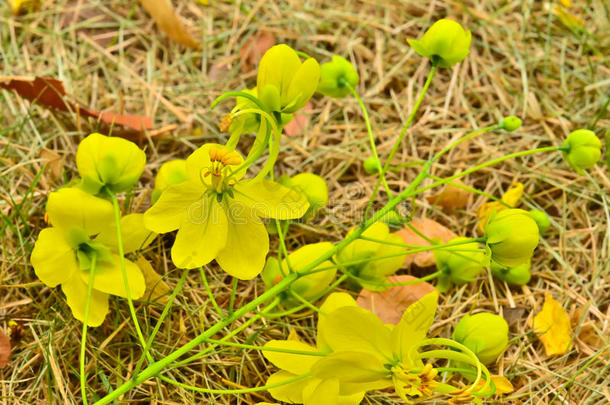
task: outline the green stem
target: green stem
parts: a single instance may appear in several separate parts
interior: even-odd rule
[[[381,182],[388,170],[394,157],[406,134],[408,129],[412,123],[434,76],[437,68],[436,64],[434,63],[429,73],[423,88],[420,93],[412,111],[404,125],[397,139],[394,144],[377,181],[370,199],[366,208],[364,218],[368,217],[374,201],[377,195]]]
[[[537,153],[541,153],[558,150],[558,146],[551,146],[518,152],[511,154],[480,164],[465,171],[436,182],[428,186],[416,190],[411,194],[406,197],[419,194],[430,189],[444,185],[450,182],[482,169],[513,158],[531,155]]]
[[[151,334],[148,339],[144,348],[143,354],[138,361],[133,373],[134,376],[138,374],[143,364],[144,359],[147,358],[151,363],[153,359],[149,352],[155,337],[159,330],[165,318],[168,314],[171,307],[177,295],[181,290],[189,270],[184,270],[182,275],[167,302],[162,313],[155,326]]]
[[[85,363],[86,345],[87,329],[91,297],[95,275],[95,271],[97,256],[94,251],[91,256],[91,263],[89,281],[87,289],[87,294],[83,324],[81,345],[80,358],[80,378],[82,401],[84,405],[88,404],[86,393],[86,384]]]
[[[237,290],[238,283],[238,279],[235,277],[233,277],[233,281],[231,294],[230,298],[229,309],[228,315],[230,316],[233,314]]]
[[[219,316],[224,317],[224,313],[217,303],[209,285],[203,267],[199,267],[201,278],[207,293],[212,304],[214,308],[219,315]]]
[[[201,393],[212,394],[223,394],[227,395],[244,394],[248,393],[264,391],[293,383],[309,377],[311,373],[307,373],[302,375],[282,381],[278,383],[274,384],[251,388],[237,389],[228,390],[214,389],[208,389],[194,386],[173,381],[161,376],[160,378],[164,381],[171,383],[176,386]]]
[[[109,189],[106,189],[109,196],[111,197],[114,209],[114,216],[117,229],[117,242],[118,254],[120,262],[126,296],[128,303],[129,309],[136,331],[140,343],[143,348],[146,346],[146,341],[143,336],[136,314],[131,294],[126,268],[120,221],[121,214],[117,198]]]
[[[96,402],[95,405],[103,405],[112,402],[126,392],[145,381],[157,375],[173,362],[199,345],[219,331],[269,299],[285,289],[299,277],[295,274],[290,274],[276,285],[261,295],[240,308],[228,317],[212,326],[177,350],[169,354],[165,357],[151,364],[131,379],[119,386],[113,391]]]
[[[365,105],[359,95],[357,91],[345,80],[343,80],[343,84],[348,88],[354,97],[357,101],[361,109],[367,130],[371,149],[377,165],[378,172],[385,188],[387,195],[391,198],[393,194],[389,186],[385,177],[385,173],[382,169],[382,167],[377,150],[375,142],[375,138],[372,129],[368,112]]]
[[[435,272],[430,274],[426,276],[412,280],[404,282],[387,283],[383,285],[387,286],[385,287],[390,287],[401,286],[417,284],[423,282],[436,278],[442,274],[442,271],[437,271]]]
[[[229,342],[221,340],[207,339],[206,338],[205,342],[223,346],[234,347],[254,350],[276,352],[290,354],[323,357],[327,355],[321,352],[315,351],[306,351],[285,349],[273,347],[268,347]]]

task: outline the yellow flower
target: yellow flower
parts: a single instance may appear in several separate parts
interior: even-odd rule
[[[153,204],[157,201],[163,191],[169,186],[173,184],[179,184],[187,179],[186,172],[186,161],[183,159],[175,159],[162,164],[156,176],[153,191],[151,196],[151,200]]]
[[[356,405],[361,403],[365,392],[356,385],[350,387],[350,393],[345,393],[337,378],[328,378],[322,379],[310,376],[297,381],[274,388],[268,390],[272,397],[277,400],[290,403],[301,403],[307,405],[329,404],[338,405]],[[304,352],[313,354],[295,354],[264,350],[263,354],[271,363],[281,369],[268,378],[266,385],[274,385],[310,372],[313,366],[321,359],[321,355],[329,352],[329,348],[322,336],[318,335],[316,347],[293,339],[285,340],[273,340],[265,344],[264,348],[270,348]],[[344,307],[357,307],[355,300],[346,293],[332,293],[320,308],[318,326],[322,323],[327,314]]]
[[[60,285],[75,318],[83,322],[93,255],[96,260],[87,326],[99,326],[103,321],[108,311],[108,295],[126,296],[117,244],[117,235],[113,207],[109,201],[93,196],[78,188],[64,188],[50,194],[47,204],[47,214],[52,227],[41,230],[31,255],[31,262],[36,274],[43,283],[50,287]],[[131,214],[121,218],[121,228],[125,254],[147,246],[154,236],[143,227],[142,214]],[[126,270],[132,298],[141,298],[145,289],[145,282],[141,271],[135,263],[125,259]]]
[[[245,160],[235,151],[219,144],[206,144],[192,153],[186,160],[187,181],[167,187],[158,200],[144,215],[144,222],[147,228],[158,233],[165,233],[179,229],[170,254],[174,263],[178,268],[196,268],[207,264],[214,260],[228,273],[240,279],[252,279],[262,271],[269,248],[269,237],[261,218],[292,219],[301,217],[310,206],[304,196],[277,183],[263,179],[255,181],[243,179],[245,168],[241,167]]]

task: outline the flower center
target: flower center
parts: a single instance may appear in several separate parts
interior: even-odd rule
[[[236,183],[231,181],[226,181],[228,176],[232,173],[230,166],[239,166],[242,162],[242,157],[236,152],[225,148],[211,147],[209,151],[210,165],[203,175],[206,179],[209,175],[211,182],[211,189],[217,193],[220,194],[227,190],[227,189]]]
[[[391,367],[392,377],[397,394],[407,402],[408,402],[407,396],[432,396],[438,383],[435,379],[438,373],[436,369],[433,368],[431,364],[426,364],[421,373],[418,374],[405,369],[400,365]]]

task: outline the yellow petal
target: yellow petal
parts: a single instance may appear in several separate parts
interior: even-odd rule
[[[313,381],[304,388],[303,393],[303,405],[337,405],[339,394],[339,381],[335,378]]]
[[[513,182],[510,187],[503,195],[501,199],[503,202],[509,205],[514,208],[518,206],[521,198],[523,194],[524,186],[521,182]]]
[[[398,354],[401,360],[407,364],[413,364],[414,359],[408,358],[410,348],[425,338],[428,331],[434,320],[437,306],[438,292],[435,291],[426,295],[417,301],[407,307],[399,323],[392,331],[392,348],[393,353]]]
[[[257,84],[257,89],[262,89],[267,85],[272,85],[278,88],[281,95],[287,95],[292,78],[301,65],[300,59],[295,51],[285,44],[280,44],[270,48],[262,57],[258,67]]]
[[[144,256],[139,256],[136,262],[144,277],[146,287],[143,298],[144,299],[151,302],[156,302],[163,305],[167,303],[169,296],[170,288],[161,277],[153,268],[149,261],[144,258]]]
[[[327,298],[320,308],[317,330],[320,331],[320,322],[330,313],[342,307],[350,306],[354,307],[358,306],[355,300],[349,294],[341,292],[332,292]],[[317,346],[320,351],[330,352],[331,350],[324,338],[322,334],[318,333],[317,340]]]
[[[50,287],[54,287],[70,279],[78,268],[75,252],[65,239],[62,231],[56,228],[46,228],[39,233],[38,238],[33,248],[30,260],[37,276],[43,283]]]
[[[52,193],[49,196],[46,207],[50,223],[54,226],[66,230],[73,228],[77,228],[85,230],[88,235],[93,235],[98,233],[109,227],[114,221],[114,212],[112,204],[109,201],[99,198],[87,193],[81,189],[66,187]]]
[[[561,355],[572,348],[571,339],[571,328],[569,316],[566,311],[562,308],[558,302],[553,299],[551,295],[545,293],[545,301],[542,310],[533,319],[533,327],[535,332],[543,344],[547,355]]]
[[[83,282],[80,276],[75,274],[75,276],[60,285],[67,299],[67,303],[71,310],[74,317],[82,322],[84,321],[85,307],[87,299],[88,287],[87,283]],[[108,294],[93,289],[91,294],[89,312],[87,325],[93,327],[100,326],[108,312]]]
[[[277,400],[289,403],[303,403],[303,391],[306,385],[310,383],[313,379],[311,376],[303,379],[274,388],[267,389],[268,391],[273,398]],[[266,385],[271,385],[278,384],[290,379],[294,379],[298,375],[282,370],[271,375],[266,381]]]
[[[323,357],[313,355],[285,353],[274,351],[262,350],[263,356],[277,367],[281,369],[297,375],[308,373],[313,365]],[[271,340],[264,345],[264,348],[273,348],[293,351],[312,352],[318,352],[315,348],[308,344],[292,340]]]
[[[227,241],[228,220],[225,212],[214,197],[205,197],[189,208],[188,216],[183,219],[171,252],[172,261],[178,268],[196,268],[207,264],[214,259],[225,246]],[[164,193],[157,204],[163,200]]]
[[[149,245],[156,236],[156,234],[147,229],[144,225],[144,214],[136,213],[123,216],[120,220],[123,249],[124,253],[130,253],[144,248]],[[114,221],[96,237],[94,241],[103,243],[114,251],[118,251],[116,226]]]
[[[241,204],[255,215],[264,218],[289,219],[301,218],[306,212],[309,207],[309,203],[306,197],[297,191],[268,180],[262,179],[257,181],[243,181],[237,184],[234,188],[235,201]]]
[[[194,214],[201,213],[201,208],[205,205],[208,198],[205,195],[205,189],[201,183],[187,181],[179,184],[169,186],[161,195],[157,202],[148,210],[144,214],[143,220],[146,227],[150,230],[157,233],[166,233],[174,230],[180,227],[181,223],[186,219],[190,211]]]
[[[491,380],[495,386],[495,394],[500,395],[512,392],[515,390],[512,384],[506,377],[497,375],[491,375]],[[475,390],[480,392],[485,383],[485,379],[481,379],[477,384]],[[490,386],[488,390],[492,390]]]
[[[231,275],[242,280],[249,280],[255,277],[263,270],[265,263],[265,259],[269,249],[269,237],[266,228],[260,219],[256,216],[251,214],[248,209],[235,203],[231,203],[227,212],[227,217],[228,221],[227,230],[226,243],[223,249],[218,252],[216,259],[221,268]]]
[[[100,291],[105,293],[126,298],[126,290],[119,256],[113,253],[111,262],[102,261],[97,263],[95,270],[95,274],[93,286],[94,290]],[[146,285],[142,273],[137,265],[129,260],[125,259],[125,268],[129,285],[130,293],[132,299],[139,299],[144,293]],[[80,271],[82,282],[88,283],[90,276],[89,271]]]
[[[359,307],[346,306],[338,309],[319,319],[319,326],[318,333],[326,344],[334,351],[351,351],[371,354],[386,363],[392,360],[391,338],[390,332],[376,315]]]

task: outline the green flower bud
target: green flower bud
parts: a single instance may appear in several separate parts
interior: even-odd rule
[[[539,230],[537,224],[529,213],[521,209],[505,209],[492,215],[486,226],[485,234],[487,251],[492,260],[503,266],[510,267],[514,267],[525,262],[531,258],[534,250],[538,244],[539,240]]]
[[[551,225],[550,220],[546,212],[538,210],[533,209],[529,211],[529,212],[534,220],[538,226],[540,235],[544,235],[547,231]]]
[[[316,90],[318,86],[320,75],[320,67],[315,59],[309,58],[302,62],[296,52],[284,43],[271,47],[263,56],[258,67],[257,84],[258,97],[268,110],[273,112],[292,113],[304,107]]]
[[[382,222],[388,225],[402,225],[404,222],[403,218],[396,211],[392,210],[390,211],[389,211],[379,219]]]
[[[355,277],[356,282],[365,288],[373,291],[384,290],[386,282],[385,277],[393,274],[402,267],[406,254],[403,246],[404,242],[398,234],[391,233],[389,228],[384,222],[376,222],[361,235],[368,239],[357,239],[347,245],[335,255],[335,262],[341,265]],[[354,232],[352,228],[347,236]],[[377,259],[384,256],[384,259]]]
[[[507,131],[514,131],[519,128],[520,128],[522,124],[522,120],[519,118],[515,116],[508,116],[502,120],[500,124],[502,128],[506,130]]]
[[[320,70],[320,82],[317,91],[326,96],[336,98],[340,98],[348,95],[350,91],[347,84],[353,88],[355,88],[359,81],[359,76],[356,70],[352,64],[344,58],[340,56],[334,55],[331,62],[328,62],[321,65]]]
[[[487,365],[495,361],[502,353],[506,348],[508,344],[508,324],[501,316],[489,313],[480,313],[472,315],[466,315],[460,319],[453,332],[453,339],[462,344],[474,352],[482,363]]]
[[[467,237],[457,237],[450,240],[448,243],[472,241],[471,243],[466,243],[441,249],[434,250],[437,269],[443,273],[438,277],[439,281],[437,287],[439,291],[444,292],[450,287],[452,283],[459,285],[474,281],[483,269],[483,264],[485,260],[485,251],[479,248],[478,243]]]
[[[573,168],[578,172],[582,172],[582,170],[591,168],[601,159],[601,149],[602,145],[601,141],[593,131],[585,129],[579,129],[570,133],[564,142],[562,146],[564,148],[563,153],[564,156],[572,168]]]
[[[378,173],[379,171],[378,167],[377,160],[374,156],[371,156],[364,161],[363,165],[364,169],[367,174],[371,174]]]
[[[93,133],[81,141],[78,147],[76,155],[76,164],[82,180],[81,185],[82,189],[92,194],[97,194],[104,187],[114,193],[123,192],[135,185],[142,173],[146,162],[145,153],[134,143],[122,138],[110,137],[97,133]]]
[[[329,196],[327,184],[323,178],[312,173],[301,173],[291,177],[285,176],[281,176],[278,180],[279,183],[291,188],[305,195],[309,202],[310,206],[303,218],[308,219],[323,207],[327,205]]]
[[[300,305],[301,301],[294,297],[290,292],[293,291],[301,297],[309,301],[317,299],[329,286],[335,278],[336,274],[336,268],[333,268],[332,262],[327,260],[315,267],[313,270],[325,268],[328,269],[317,272],[301,277],[292,284],[289,291],[282,292],[279,296],[284,306],[288,307]],[[322,242],[302,246],[302,247],[291,253],[282,262],[282,268],[285,273],[294,272],[299,272],[320,256],[328,252],[333,248],[333,244],[329,242]],[[265,284],[267,290],[282,280],[283,277],[278,260],[274,258],[269,258],[265,267],[262,273],[262,278]]]
[[[160,168],[156,176],[150,202],[153,204],[157,201],[161,194],[168,186],[181,183],[187,179],[186,168],[186,160],[180,159],[176,159],[163,163]]]
[[[523,285],[527,284],[530,280],[531,276],[530,272],[531,264],[531,259],[517,266],[511,268],[509,267],[502,266],[492,261],[490,266],[494,276],[501,280],[513,285]]]
[[[424,34],[420,40],[410,39],[406,40],[412,48],[420,55],[428,58],[441,67],[451,67],[464,59],[469,53],[469,49],[471,41],[471,32],[465,29],[457,22],[447,19],[441,19],[433,24]]]

